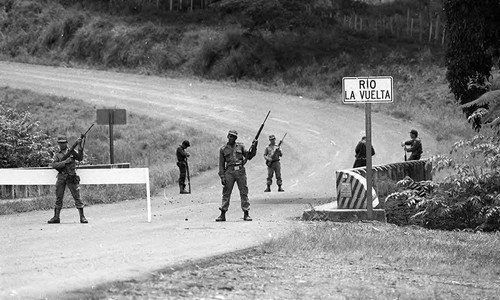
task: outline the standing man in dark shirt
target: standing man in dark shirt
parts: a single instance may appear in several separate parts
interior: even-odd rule
[[[359,142],[358,143],[355,149],[355,161],[354,163],[353,168],[364,167],[366,166],[366,136],[363,136]],[[374,154],[375,156],[375,151],[372,145],[371,150],[372,157]]]
[[[221,147],[219,151],[219,176],[223,185],[222,198],[222,204],[220,208],[221,214],[216,220],[217,222],[226,221],[225,215],[229,207],[231,194],[235,183],[237,183],[240,194],[241,202],[241,207],[244,213],[243,221],[252,221],[252,219],[249,215],[250,205],[248,197],[248,193],[247,178],[244,164],[247,160],[251,160],[256,155],[257,149],[257,141],[254,141],[254,147],[252,147],[252,152],[248,152],[242,143],[235,143],[239,133],[235,130],[230,130],[227,136],[228,140],[227,144]]]
[[[187,159],[190,155],[186,150],[189,146],[190,148],[190,143],[188,140],[184,140],[181,145],[177,148],[176,154],[177,158],[177,166],[179,167],[179,171],[180,173],[178,182],[180,190],[180,194],[189,194],[189,192],[185,190],[186,185],[185,180],[186,182],[187,168]]]
[[[411,152],[411,154],[408,160],[419,160],[421,157],[422,152],[423,154],[423,149],[422,144],[420,139],[418,139],[418,131],[414,129],[413,128],[410,132],[410,138],[412,139],[402,142],[401,145],[404,149],[406,152]]]
[[[76,166],[76,161],[83,161],[83,153],[82,138],[79,138],[76,142],[78,145],[77,150],[72,150],[68,157],[64,161],[63,159],[70,150],[67,145],[67,141],[66,137],[60,136],[57,141],[60,151],[54,155],[53,159],[52,168],[56,169],[58,172],[56,184],[56,200],[54,217],[49,220],[48,223],[53,224],[60,223],[60,213],[62,209],[65,190],[66,186],[68,187],[74,199],[76,208],[78,209],[80,218],[80,223],[88,223],[87,219],[85,218],[83,209],[84,205],[82,201],[81,201],[79,185],[80,179],[75,170]]]

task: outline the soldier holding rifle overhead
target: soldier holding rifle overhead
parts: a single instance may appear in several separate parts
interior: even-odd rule
[[[65,190],[66,186],[68,187],[75,201],[75,205],[78,210],[80,218],[80,223],[88,223],[83,211],[84,203],[81,201],[79,184],[80,178],[76,173],[76,161],[83,161],[83,153],[86,135],[94,124],[92,124],[88,130],[78,138],[76,142],[68,149],[67,139],[63,136],[59,136],[57,140],[60,151],[54,155],[51,167],[57,170],[58,172],[56,184],[56,200],[54,212],[54,216],[47,222],[50,224],[55,224],[60,223],[60,213],[62,209]]]
[[[220,208],[221,214],[215,221],[219,222],[227,221],[225,215],[229,207],[231,194],[235,183],[237,183],[240,194],[241,202],[241,208],[244,212],[243,221],[253,221],[249,214],[250,206],[248,195],[247,177],[244,165],[255,156],[257,152],[258,138],[271,111],[269,111],[248,151],[242,143],[237,143],[238,133],[236,130],[229,130],[227,137],[228,141],[226,145],[222,146],[219,151],[219,176],[223,185],[222,196],[222,204]]]

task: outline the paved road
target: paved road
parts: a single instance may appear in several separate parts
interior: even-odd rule
[[[100,71],[30,65],[0,62],[0,85],[74,98],[94,104],[96,108],[113,107],[125,108],[129,112],[151,115],[206,130],[224,137],[230,128],[240,131],[239,140],[248,145],[268,110],[272,111],[261,137],[258,157],[247,165],[253,222],[243,222],[237,191],[233,191],[233,201],[228,213],[228,223],[215,223],[220,203],[221,186],[214,170],[191,179],[196,191],[190,195],[178,195],[175,187],[166,190],[164,195],[152,197],[153,222],[147,224],[145,199],[89,207],[86,213],[90,222],[87,226],[77,223],[77,209],[67,209],[62,212],[62,225],[45,224],[51,213],[47,211],[26,213],[18,215],[0,216],[0,261],[0,298],[45,298],[56,299],[66,291],[94,286],[107,281],[146,276],[152,271],[171,265],[253,246],[293,229],[295,220],[308,206],[330,201],[335,194],[334,179],[335,170],[350,167],[353,161],[354,148],[364,129],[364,110],[341,104],[339,99],[320,101],[232,87],[226,84],[188,79],[174,79]],[[372,130],[377,154],[374,158],[374,165],[400,161],[402,154],[399,142],[408,136],[409,129],[412,125],[383,115],[372,114]],[[283,160],[285,193],[264,193],[266,168],[261,155],[269,134],[281,135],[288,131]],[[427,150],[436,147],[427,142]],[[425,138],[427,132],[420,130]]]

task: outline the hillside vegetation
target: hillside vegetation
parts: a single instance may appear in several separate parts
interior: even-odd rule
[[[348,0],[336,2],[337,6],[322,4],[318,1],[310,8],[300,1],[220,1],[203,10],[169,12],[163,8],[127,5],[116,7],[105,1],[6,0],[0,3],[0,54],[3,59],[34,63],[107,69],[129,72],[137,72],[162,76],[193,76],[213,80],[231,80],[240,85],[337,102],[341,89],[341,78],[347,76],[392,75],[395,83],[395,103],[373,108],[403,119],[418,121],[436,132],[438,140],[448,141],[470,135],[452,97],[448,91],[443,64],[443,46],[428,45],[386,34],[374,36],[342,27],[338,22],[340,15],[361,11],[367,13],[404,13],[406,7],[419,8],[409,2],[389,4],[377,10]]]

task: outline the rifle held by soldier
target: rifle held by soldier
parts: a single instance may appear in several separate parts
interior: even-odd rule
[[[77,140],[69,149],[61,160],[63,161],[70,157],[72,154],[72,153],[76,147],[76,146],[81,142]],[[91,129],[94,125],[94,123],[92,123],[92,124],[84,133],[80,135],[80,140],[84,140],[85,139],[87,134]],[[83,149],[83,146],[82,147]]]
[[[274,149],[274,150],[270,156],[271,156],[271,160],[267,161],[266,160],[266,165],[269,166],[275,161],[279,159],[279,152],[281,151],[280,148],[287,134],[286,132],[283,137],[278,144],[276,149]]]
[[[186,161],[186,172],[188,184],[188,193],[191,194],[191,190],[190,175],[189,167],[188,163],[188,159],[186,157],[185,163]]]
[[[248,148],[248,152],[247,156],[245,156],[243,163],[243,165],[246,164],[247,160],[251,160],[255,155],[257,150],[258,139],[263,129],[269,115],[271,111],[269,110],[266,116],[257,133],[249,149]]]

